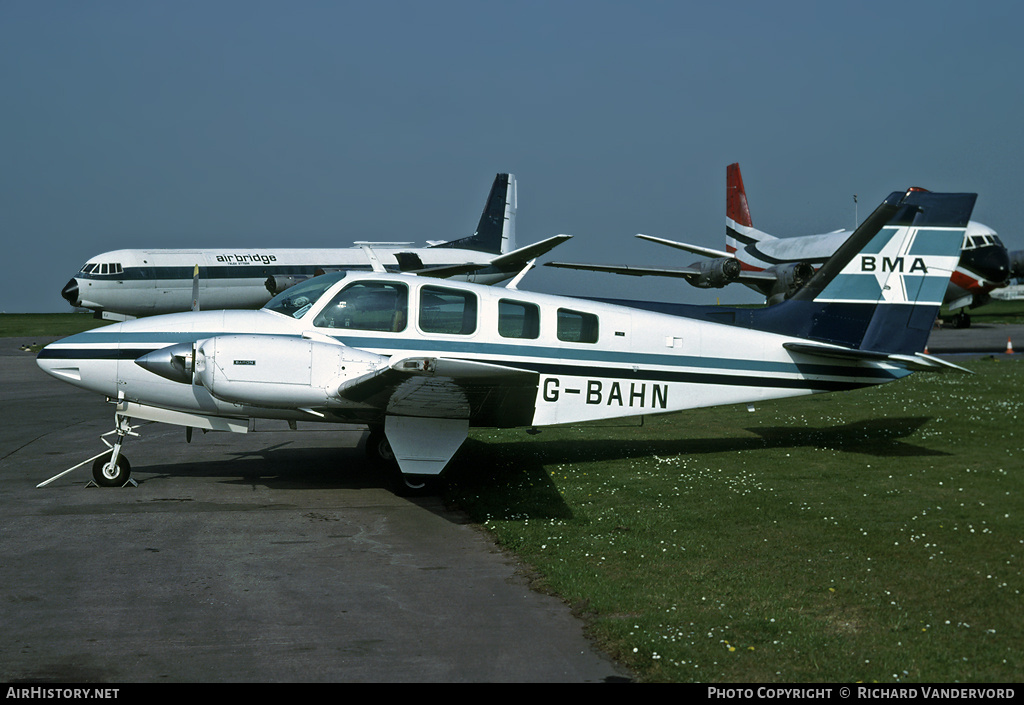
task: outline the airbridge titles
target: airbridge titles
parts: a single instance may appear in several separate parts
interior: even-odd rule
[[[216,262],[224,264],[270,264],[277,261],[276,255],[270,254],[252,253],[250,254],[240,253],[242,254],[220,254],[216,256]]]

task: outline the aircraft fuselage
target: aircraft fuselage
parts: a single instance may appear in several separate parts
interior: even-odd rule
[[[90,259],[62,290],[62,295],[72,306],[92,309],[97,312],[112,311],[132,317],[187,311],[192,307],[194,269],[199,266],[199,300],[202,309],[258,309],[276,294],[268,284],[270,277],[300,281],[324,272],[337,270],[370,271],[372,266],[366,252],[361,247],[330,249],[273,248],[180,250],[116,250]],[[473,250],[445,248],[417,248],[376,245],[371,250],[386,270],[398,272],[410,266],[401,256],[413,252],[416,256],[416,267],[489,262],[495,255]],[[509,279],[517,270],[488,267],[453,279],[489,284]]]
[[[505,366],[537,374],[536,386],[515,412],[480,425],[543,425],[676,411],[711,405],[743,402],[859,387],[897,379],[907,372],[887,365],[821,364],[801,359],[781,347],[787,336],[618,305],[470,284],[454,285],[421,277],[370,275],[370,280],[391,282],[407,290],[409,319],[402,331],[348,329],[333,319],[328,326],[320,315],[325,301],[299,319],[266,310],[183,313],[127,321],[66,338],[45,348],[38,362],[49,374],[126,404],[138,404],[209,416],[240,418],[257,417],[372,423],[381,420],[382,409],[355,404],[330,394],[340,384],[335,371],[320,380],[309,362],[312,353],[298,341],[324,339],[392,360],[408,356],[453,358]],[[213,337],[253,335],[251,352],[223,364],[227,374],[302,367],[301,377],[288,384],[319,389],[318,405],[305,398],[280,404],[232,402],[213,395],[207,387],[166,379],[135,363],[138,358],[173,345],[197,345]],[[471,333],[432,332],[432,297],[447,291],[466,291],[473,297],[476,314]],[[281,338],[295,340],[294,354],[269,350],[259,342]],[[297,407],[327,409],[320,418]],[[367,275],[350,274],[342,280],[347,285]]]

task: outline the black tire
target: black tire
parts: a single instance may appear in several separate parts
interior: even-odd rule
[[[404,474],[396,472],[393,484],[395,494],[404,497],[421,497],[436,494],[438,490],[439,481],[437,476],[416,474]]]
[[[365,445],[365,450],[368,458],[375,466],[386,468],[398,468],[397,461],[384,432],[381,428],[371,429]]]
[[[122,454],[118,455],[116,466],[112,466],[110,462],[113,450],[101,456],[94,461],[92,470],[95,483],[102,487],[121,487],[128,483],[131,473],[131,467],[127,458]]]

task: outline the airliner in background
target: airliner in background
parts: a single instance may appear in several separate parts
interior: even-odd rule
[[[514,175],[499,173],[495,178],[476,230],[471,236],[444,242],[428,242],[426,247],[415,247],[405,242],[355,242],[352,247],[331,249],[287,248],[162,249],[122,249],[93,256],[62,290],[62,296],[74,307],[92,309],[98,317],[114,320],[198,309],[258,309],[286,288],[322,273],[346,270],[410,273],[493,285],[512,278],[529,266],[533,260],[572,236],[560,235],[517,249],[515,244],[516,182]]]
[[[548,262],[547,266],[641,276],[661,276],[681,278],[697,288],[721,288],[737,281],[763,294],[767,304],[775,304],[792,297],[853,233],[849,230],[837,230],[829,233],[779,238],[753,227],[739,164],[734,163],[727,166],[726,232],[726,251],[640,234],[635,237],[707,257],[686,267],[603,265],[557,262]],[[993,229],[971,220],[967,225],[959,262],[949,281],[943,303],[950,311],[955,311],[953,322],[956,327],[968,327],[970,322],[969,310],[990,301],[991,292],[1007,285],[1011,276],[1024,276],[1024,252],[1009,253]]]

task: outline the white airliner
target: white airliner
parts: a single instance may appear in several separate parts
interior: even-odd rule
[[[470,427],[527,427],[642,415],[859,388],[897,380],[915,370],[963,369],[922,353],[956,262],[976,194],[940,194],[914,189],[891,194],[796,295],[776,306],[754,309],[637,303],[626,305],[522,291],[515,286],[487,286],[392,273],[332,273],[311,279],[281,293],[260,311],[202,311],[141,318],[78,334],[49,345],[38,354],[39,367],[58,379],[105,396],[115,405],[116,439],[110,449],[90,459],[96,484],[119,487],[130,481],[130,466],[120,448],[138,422],[155,421],[202,429],[247,432],[261,419],[366,424],[371,431],[366,446],[371,457],[398,470],[406,486],[417,487],[437,478],[466,438]],[[46,485],[76,468],[71,468],[42,483]]]
[[[101,316],[113,320],[196,309],[256,309],[288,287],[322,273],[342,270],[397,271],[490,284],[510,279],[523,270],[529,262],[569,238],[560,236],[515,249],[516,185],[514,174],[497,174],[474,235],[418,248],[402,242],[356,242],[353,247],[329,249],[289,248],[163,249],[126,249],[104,253],[91,258],[62,290],[62,295],[72,306],[92,309]]]
[[[852,230],[838,230],[827,233],[779,238],[753,227],[739,163],[727,166],[726,250],[722,251],[682,242],[641,234],[636,237],[710,258],[684,267],[662,267],[619,265],[601,265],[554,262],[547,266],[641,276],[662,276],[682,278],[697,288],[721,288],[735,282],[743,284],[763,294],[768,304],[778,303],[793,295],[839,247],[852,234]],[[995,231],[983,224],[972,220],[967,226],[959,263],[948,284],[943,302],[951,310],[959,310],[954,320],[958,327],[966,327],[970,320],[966,310],[987,303],[992,291],[1007,284],[1011,271],[1010,256]]]

